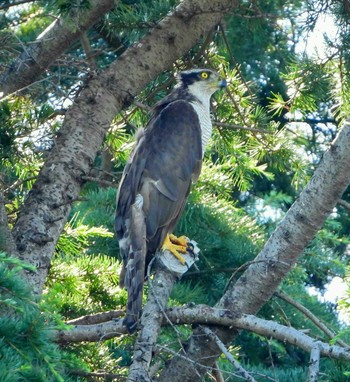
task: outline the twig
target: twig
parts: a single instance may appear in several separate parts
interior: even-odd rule
[[[122,374],[118,374],[106,372],[88,372],[81,370],[71,370],[69,373],[72,375],[79,376],[87,378],[95,378],[93,377],[99,378],[103,378],[107,381],[111,380],[115,380],[119,381],[124,380],[128,377],[127,376]]]
[[[80,178],[83,180],[88,181],[92,181],[109,187],[116,188],[118,187],[118,184],[105,180],[102,179],[97,177],[87,176],[86,177],[85,175]]]
[[[230,129],[239,130],[245,130],[254,132],[258,132],[264,134],[271,134],[275,133],[273,131],[260,129],[248,127],[243,126],[239,125],[232,124],[215,121],[213,121],[213,125]]]
[[[212,369],[212,374],[215,379],[216,382],[225,382],[224,378],[220,369],[219,368],[217,361],[215,361],[214,364],[213,371]]]
[[[91,47],[91,45],[86,32],[84,32],[80,37],[80,41],[86,56],[86,58],[90,68],[90,70],[95,71],[97,67]]]
[[[211,331],[208,327],[202,327],[203,330],[205,334],[213,340],[214,340],[216,344],[221,351],[232,364],[233,364],[237,371],[239,375],[243,377],[246,381],[251,382],[257,382],[239,363],[239,362],[235,360],[224,344],[215,333]]]
[[[152,109],[153,108],[141,102],[134,100],[133,103],[135,106],[141,109],[146,111],[147,113],[151,111]]]
[[[349,211],[350,211],[350,203],[349,203],[342,199],[339,199],[338,204],[340,205]]]
[[[90,325],[97,324],[112,320],[118,318],[125,315],[125,312],[122,310],[110,310],[112,311],[103,312],[91,315],[88,315],[73,319],[66,322],[67,325]]]
[[[319,371],[320,357],[320,352],[321,344],[317,340],[311,350],[310,359],[309,370],[307,382],[317,382],[318,378]]]
[[[213,371],[213,367],[210,367],[206,365],[200,363],[187,357],[187,356],[175,351],[170,349],[170,348],[157,344],[156,347],[168,353],[173,355],[175,357],[181,358],[185,360],[194,365],[194,367],[199,366],[197,367],[203,368],[209,371]],[[230,375],[234,375],[236,374],[229,372],[225,372]]]
[[[322,331],[331,339],[335,338],[336,337],[334,333],[317,317],[309,310],[301,304],[293,299],[285,293],[282,291],[277,291],[273,294],[277,297],[283,300],[296,308],[301,312],[308,318]],[[336,341],[339,345],[344,347],[347,348],[350,346],[340,339],[336,339]]]
[[[18,179],[4,190],[4,193],[8,193],[11,190],[18,187],[23,184],[27,182],[29,182],[33,180],[37,179],[37,176],[33,176],[25,179]]]

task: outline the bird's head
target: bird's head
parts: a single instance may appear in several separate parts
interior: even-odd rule
[[[200,94],[209,97],[216,91],[227,86],[226,80],[220,77],[218,73],[214,71],[207,69],[191,69],[193,70],[184,71],[178,74],[177,78],[178,82],[178,86],[180,86],[188,89],[189,92],[197,96]]]

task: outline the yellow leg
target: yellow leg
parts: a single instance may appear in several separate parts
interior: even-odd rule
[[[164,241],[162,246],[162,250],[167,250],[171,252],[180,262],[183,265],[185,265],[186,261],[180,253],[186,253],[187,251],[187,243],[188,241],[186,237],[182,236],[178,238],[175,236],[171,234],[172,235],[167,235]]]

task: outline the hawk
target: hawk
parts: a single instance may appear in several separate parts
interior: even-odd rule
[[[125,318],[123,322],[130,332],[135,331],[141,313],[144,278],[148,264],[157,251],[167,249],[176,256],[181,263],[186,264],[182,254],[187,252],[187,239],[183,237],[176,238],[172,233],[181,215],[192,184],[199,178],[204,151],[212,132],[212,125],[210,117],[210,98],[215,91],[226,86],[226,82],[216,72],[206,69],[195,69],[182,72],[177,77],[177,84],[172,92],[155,106],[149,122],[145,129],[138,132],[136,143],[124,170],[117,197],[115,228],[123,264],[123,268],[120,277],[120,284],[127,289],[128,295]]]

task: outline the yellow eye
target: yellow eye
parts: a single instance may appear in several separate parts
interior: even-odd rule
[[[202,71],[201,76],[203,79],[207,79],[209,76],[207,72],[203,72]]]

